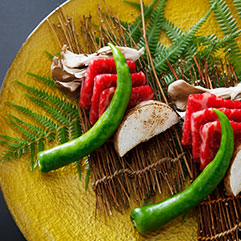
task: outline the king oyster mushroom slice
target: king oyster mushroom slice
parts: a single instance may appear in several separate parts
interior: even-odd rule
[[[236,145],[234,152],[233,157],[231,161],[229,169],[224,179],[224,184],[226,192],[226,195],[235,196],[237,196],[241,191],[241,177],[240,173],[241,165],[241,142],[237,147]]]
[[[139,144],[147,141],[156,135],[160,134],[168,129],[172,126],[178,123],[179,119],[178,116],[173,109],[169,106],[159,101],[150,100],[148,101],[144,101],[137,105],[133,108],[129,110],[122,121],[114,137],[114,146],[116,150],[120,157],[124,156],[126,153]]]
[[[201,93],[208,92],[225,99],[237,100],[241,100],[241,83],[233,87],[224,88],[224,87],[221,88],[209,89],[199,86],[194,86],[189,84],[183,80],[176,80],[168,86],[168,93],[172,98],[175,102],[177,109],[184,111],[186,108],[188,97],[191,94],[197,94]]]
[[[85,78],[85,76],[89,62],[94,59],[105,58],[112,58],[112,52],[109,46],[106,46],[100,49],[96,53],[88,54],[76,54],[72,52],[67,49],[67,45],[64,45],[61,54],[61,58],[54,57],[51,67],[52,76],[55,81],[56,86],[64,93],[65,93],[67,97],[73,99],[78,98],[79,94],[79,88],[83,79]],[[137,50],[127,47],[119,47],[117,46],[124,55],[126,59],[130,60],[135,61],[139,58],[144,54],[144,48]]]

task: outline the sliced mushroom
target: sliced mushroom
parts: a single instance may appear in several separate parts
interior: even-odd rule
[[[100,49],[95,53],[89,54],[75,54],[68,50],[66,45],[64,45],[62,49],[61,55],[62,59],[62,63],[64,70],[71,74],[75,75],[76,78],[80,78],[79,74],[78,76],[79,71],[82,72],[87,68],[89,62],[94,59],[105,58],[112,58],[112,52],[110,47],[106,46]],[[144,47],[139,50],[127,47],[121,47],[117,46],[123,54],[127,60],[130,60],[135,61],[141,57],[144,53]]]
[[[80,83],[78,82],[73,81],[71,82],[64,82],[56,81],[55,84],[58,89],[62,92],[70,99],[74,100],[78,98],[79,96],[80,91],[79,90]]]
[[[52,76],[55,81],[56,86],[64,93],[65,93],[67,97],[73,99],[78,98],[79,94],[79,88],[82,81],[85,77],[88,65],[91,60],[101,58],[112,58],[112,52],[109,46],[106,46],[100,49],[96,53],[88,54],[76,54],[68,50],[66,45],[64,45],[61,54],[61,58],[54,57],[51,67]],[[126,59],[135,61],[144,54],[144,48],[137,50],[131,48],[125,47],[118,47],[125,57]]]
[[[52,63],[51,68],[52,76],[55,81],[64,82],[69,82],[74,80],[75,78],[75,76],[74,75],[69,73],[64,70],[60,60],[59,61],[58,57],[54,57]]]
[[[180,110],[185,110],[186,108],[188,96],[191,94],[197,94],[207,92],[211,93],[217,96],[219,96],[225,99],[237,100],[241,100],[241,84],[236,85],[235,87],[221,88],[209,89],[199,86],[194,86],[189,84],[183,80],[176,80],[168,86],[168,93],[176,103],[176,107]]]
[[[124,156],[126,153],[139,144],[148,140],[166,130],[177,123],[179,120],[178,116],[173,109],[172,109],[167,105],[159,101],[149,100],[151,101],[144,101],[130,110],[126,115],[123,120],[114,137],[114,145],[116,150],[120,157]]]
[[[233,156],[230,167],[224,179],[224,184],[226,192],[226,195],[233,196],[237,196],[241,191],[241,177],[240,173],[241,169],[241,144],[237,146],[236,147]]]

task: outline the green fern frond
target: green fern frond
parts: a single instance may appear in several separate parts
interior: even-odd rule
[[[13,150],[9,149],[8,149],[6,150],[5,150],[3,154],[1,156],[1,161],[10,161],[15,157],[17,156],[15,152]]]
[[[15,141],[13,142],[9,142],[2,140],[0,140],[0,143],[4,144],[9,147],[3,152],[3,153],[0,158],[1,161],[9,161],[13,159],[14,158],[21,157],[23,153],[26,153],[28,149],[29,141],[23,139],[15,138],[8,136],[0,134],[1,137],[7,140]],[[15,143],[16,142],[18,143]]]
[[[21,120],[15,116],[11,114],[7,114],[13,119],[20,124],[25,126],[29,128],[28,129],[40,136],[44,136],[48,133],[45,131],[41,128],[37,126],[33,125],[29,123],[27,123]]]
[[[49,105],[45,102],[41,100],[27,94],[25,95],[30,99],[36,104],[41,107],[45,110],[49,112],[57,121],[64,125],[65,125],[71,122],[71,119],[67,116],[64,114],[59,111],[61,110],[58,110],[55,108]]]
[[[122,0],[123,2],[128,4],[133,7],[134,7],[140,11],[141,11],[141,7],[139,3],[125,0]]]
[[[147,28],[146,33],[147,40],[151,55],[153,56],[155,54],[157,46],[157,44],[159,40],[161,31],[162,31],[162,25],[164,21],[164,12],[166,1],[167,0],[160,0],[156,9],[152,12],[149,24]],[[145,42],[143,37],[142,36],[138,45],[139,48],[144,47],[145,47]]]
[[[211,5],[215,4],[214,9],[214,15],[221,29],[224,33],[225,34],[230,34],[235,32],[239,29],[238,28],[235,18],[232,15],[230,10],[227,4],[224,0],[209,0],[210,5]]]
[[[28,147],[28,145],[23,145],[22,147],[17,150],[18,158],[21,158],[22,154],[27,153]]]
[[[213,35],[205,36],[194,36],[193,41],[192,39],[192,43],[198,46],[204,46],[208,45],[212,44],[211,45],[215,44],[215,41],[219,38],[217,38],[216,34],[211,34]]]
[[[194,56],[197,51],[198,48],[197,45],[190,43],[189,47],[188,45],[183,54],[183,59],[189,60],[190,59]]]
[[[226,47],[225,51],[226,51],[225,55],[230,59],[230,61],[233,65],[238,76],[239,75],[241,74],[241,64],[240,66],[241,60],[241,52],[239,47],[236,42],[233,41],[229,43]]]
[[[80,122],[77,118],[77,120],[71,122],[70,125],[69,130],[71,139],[74,139],[79,137],[82,133],[81,124],[80,126]]]
[[[81,161],[76,161],[75,164],[77,169],[79,180],[81,180],[82,173],[81,166],[80,165]]]
[[[46,85],[52,88],[56,88],[54,80],[48,77],[41,76],[30,72],[27,72],[27,74],[31,76],[36,78],[36,79],[40,80]]]
[[[46,138],[48,142],[53,141],[56,139],[56,133],[52,132],[50,133],[48,133],[46,137]],[[58,126],[58,128],[59,128],[59,127]]]
[[[219,49],[223,48],[225,48],[224,51],[227,52],[226,46],[230,46],[231,43],[232,45],[233,40],[239,36],[241,32],[241,30],[239,30],[231,34],[227,35],[220,39],[215,38],[217,37],[210,36],[210,43],[205,43],[206,47],[194,54],[200,59],[205,59],[208,55],[213,56]]]
[[[216,5],[214,9],[214,15],[221,29],[225,35],[234,33],[239,30],[238,29],[237,23],[235,19],[232,15],[230,10],[227,4],[224,0],[209,0],[210,4],[216,3]],[[229,53],[225,54],[230,58],[230,61],[233,65],[238,75],[240,75],[241,73],[241,68],[240,64],[241,60],[241,53],[240,49],[237,44],[233,41],[232,41],[226,46]]]
[[[64,127],[59,127],[57,130],[58,142],[61,144],[65,143],[69,141],[69,136],[68,129],[65,125]]]
[[[35,141],[38,137],[39,136],[35,135],[29,131],[19,125],[10,118],[8,117],[5,118],[16,128],[21,132],[22,132],[22,133],[25,137],[31,141]]]
[[[166,32],[167,35],[173,43],[185,33],[179,28],[169,21],[165,17],[162,25],[162,29]]]
[[[32,112],[31,110],[25,107],[20,106],[10,102],[5,102],[8,104],[14,107],[22,113],[27,115],[35,119],[40,122],[43,126],[51,131],[53,131],[57,129],[58,128],[58,124],[47,117],[37,113]]]
[[[162,27],[165,31],[167,35],[172,42],[173,43],[179,39],[184,33],[182,30],[166,19],[164,19],[163,25]],[[194,36],[192,43],[190,43],[189,47],[188,45],[183,56],[185,60],[186,59],[190,59],[194,54],[197,50],[197,43],[193,40],[199,36]]]
[[[174,63],[179,58],[190,43],[193,38],[195,34],[200,28],[207,19],[209,16],[212,10],[212,8],[210,8],[210,9],[205,16],[196,23],[188,32],[184,34],[177,40],[175,42],[173,45],[164,51],[160,53],[158,53],[158,55],[154,60],[154,65],[157,73],[159,74],[167,70],[168,68],[167,59],[172,63]]]
[[[19,143],[23,144],[27,144],[28,142],[24,139],[16,138],[1,134],[0,133],[0,137],[4,138],[4,139],[13,141]]]
[[[44,143],[45,139],[44,138],[40,138],[37,142],[37,148],[38,152],[45,150],[44,149],[44,145],[45,147]]]
[[[52,54],[47,51],[45,51],[45,54],[52,60],[54,57]]]
[[[162,43],[158,42],[157,44],[156,51],[154,55],[154,57],[158,57],[159,55],[163,55],[168,54],[168,48],[165,47]]]
[[[241,18],[241,0],[234,0],[233,3],[234,1],[234,6],[235,6],[238,12],[239,18]]]
[[[47,100],[49,101],[57,107],[67,114],[69,114],[73,118],[77,118],[79,117],[79,113],[77,107],[74,105],[73,105],[68,101],[61,99],[58,97],[48,93],[44,90],[40,90],[34,87],[31,87],[24,84],[18,81],[16,81],[18,84],[26,89],[32,94],[37,97],[38,97],[43,100]]]
[[[6,145],[8,145],[10,147],[19,147],[20,145],[21,144],[12,143],[14,142],[9,142],[2,140],[0,140],[0,143]]]
[[[141,33],[142,25],[142,21],[141,16],[139,16],[132,22],[134,23],[130,24],[128,29],[129,35],[125,34],[126,41],[128,44],[132,43],[131,39],[132,39],[136,42],[138,42],[139,41],[142,34]],[[144,15],[146,22],[149,19],[154,7],[159,0],[154,0],[146,7],[145,7],[144,11]]]

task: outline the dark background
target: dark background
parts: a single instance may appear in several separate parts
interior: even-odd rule
[[[44,18],[61,3],[66,2],[63,0],[18,0],[0,0],[0,69],[0,86],[1,86],[7,71],[18,51],[21,47],[27,37],[43,18]],[[9,212],[4,200],[1,191],[0,194],[0,241],[21,241],[25,240],[23,236],[17,227]]]

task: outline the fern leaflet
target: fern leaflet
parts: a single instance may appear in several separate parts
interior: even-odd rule
[[[233,3],[234,1],[234,6],[235,6],[238,12],[239,18],[241,18],[241,0],[234,0]]]
[[[227,4],[224,0],[209,0],[210,4],[216,3],[216,5],[214,9],[214,14],[217,21],[218,22],[221,29],[226,35],[229,34],[235,33],[238,29],[237,23],[235,19],[232,15],[230,10]],[[241,52],[237,44],[233,41],[231,41],[227,46],[226,50],[229,50],[226,55],[230,58],[230,60],[234,67],[238,75],[240,75],[241,73],[241,68],[240,64],[241,60]]]
[[[27,94],[26,95],[26,96],[39,106],[46,110],[47,111],[57,120],[62,124],[65,125],[69,123],[71,122],[69,121],[71,121],[69,117],[65,115],[55,108],[49,105],[45,102],[41,100]]]
[[[162,29],[165,31],[167,35],[173,43],[185,33],[179,28],[172,23],[168,20],[165,18],[162,25]]]
[[[52,79],[48,77],[45,77],[29,72],[26,73],[31,76],[36,78],[37,79],[42,81],[43,83],[52,88],[56,88],[54,80],[52,80]]]
[[[67,101],[61,99],[46,92],[47,91],[36,89],[38,88],[28,86],[18,81],[16,81],[18,84],[26,89],[32,94],[35,96],[40,98],[41,99],[50,101],[51,103],[55,105],[67,114],[68,114],[75,118],[78,118],[79,115],[77,107],[72,105]]]
[[[138,42],[142,34],[141,35],[142,23],[141,16],[138,16],[131,25],[129,25],[128,29],[127,29],[129,33],[128,36],[126,33],[125,36],[126,41],[129,45],[133,40],[136,42]],[[153,0],[146,8],[145,6],[144,14],[145,20],[147,20],[149,19],[154,7],[159,0]]]
[[[152,56],[155,54],[156,47],[160,37],[160,35],[162,28],[162,24],[164,20],[164,11],[166,0],[160,0],[156,9],[152,12],[149,24],[146,31],[147,40],[150,51]],[[142,36],[138,45],[140,48],[145,46],[145,42],[143,37]]]
[[[14,107],[18,110],[24,114],[25,114],[35,119],[40,122],[43,126],[51,131],[53,131],[58,128],[58,124],[57,124],[53,121],[47,117],[40,114],[35,113],[33,112],[29,109],[25,107],[20,106],[10,102],[5,102],[8,104]]]
[[[205,21],[206,21],[212,10],[212,8],[211,8],[204,17],[197,22],[188,32],[182,35],[179,38],[172,46],[167,49],[162,49],[162,51],[158,53],[158,55],[154,60],[154,65],[157,73],[159,74],[163,72],[168,69],[167,58],[173,64],[184,51],[191,41],[195,34]]]

